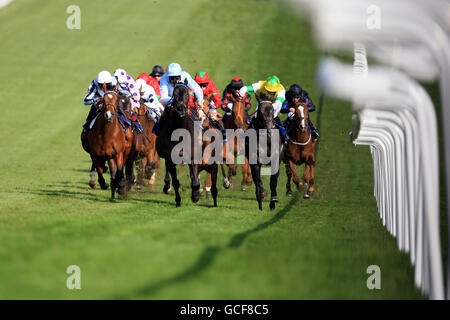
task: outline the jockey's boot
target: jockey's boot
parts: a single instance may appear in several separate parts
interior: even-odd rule
[[[286,129],[285,128],[281,122],[281,121],[278,116],[274,119],[275,121],[275,125],[278,129],[280,134],[281,140],[284,145],[287,145],[288,139],[289,139],[287,133]]]
[[[312,133],[312,137],[311,138],[313,142],[315,140],[320,136],[318,130],[310,119],[307,120],[309,120],[309,125]]]
[[[89,128],[91,122],[95,117],[97,114],[97,108],[94,106],[96,105],[92,105],[87,117],[84,124],[82,126],[84,130],[82,131],[86,132],[90,129]]]
[[[136,116],[134,112],[132,112],[130,120],[131,120],[132,126],[135,131],[139,133],[142,133],[144,131],[142,126]]]
[[[125,130],[127,130],[131,125],[130,121],[128,120],[126,116],[123,112],[121,108],[118,108],[118,112],[117,113],[119,118],[123,125]]]

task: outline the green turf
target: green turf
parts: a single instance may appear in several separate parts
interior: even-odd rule
[[[368,148],[351,146],[347,135],[351,128],[351,108],[349,104],[324,98],[321,114],[312,114],[313,121],[320,122],[321,135],[316,168],[316,194],[312,200],[303,200],[299,192],[291,198],[285,196],[285,174],[283,169],[279,183],[280,204],[274,212],[268,211],[268,203],[264,202],[264,212],[258,212],[253,187],[242,193],[237,183],[232,191],[219,186],[219,208],[211,208],[212,200],[202,198],[198,204],[191,203],[189,184],[186,173],[182,175],[182,208],[175,208],[173,196],[162,195],[162,180],[158,180],[156,190],[133,191],[126,200],[109,201],[111,191],[93,190],[88,187],[89,156],[82,150],[79,136],[88,108],[81,103],[90,82],[101,69],[125,68],[132,75],[151,70],[152,65],[178,61],[187,72],[207,71],[220,89],[234,76],[239,75],[248,83],[255,82],[275,73],[286,86],[298,81],[318,105],[320,93],[315,82],[315,72],[321,53],[315,48],[310,28],[277,2],[256,0],[184,1],[77,1],[81,9],[81,30],[68,30],[66,9],[73,1],[43,1],[17,0],[0,10],[0,84],[2,89],[0,129],[0,298],[81,299],[91,298],[184,299],[287,299],[312,298],[410,299],[424,298],[413,285],[413,271],[407,254],[398,251],[395,240],[382,226],[373,196],[371,156]],[[65,269],[72,264],[81,266],[82,290],[67,290]],[[381,266],[381,290],[368,291],[366,268],[373,264]]]

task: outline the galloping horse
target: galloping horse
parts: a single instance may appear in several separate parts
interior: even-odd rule
[[[290,180],[292,179],[299,190],[302,184],[296,172],[296,166],[305,163],[304,179],[306,184],[304,194],[304,198],[308,198],[314,194],[314,179],[315,157],[315,148],[317,141],[316,139],[313,143],[312,139],[311,130],[308,125],[309,116],[308,109],[305,103],[298,103],[295,107],[295,115],[287,130],[289,138],[288,144],[284,152],[284,160],[287,175],[286,192],[288,196],[292,195]]]
[[[262,210],[262,200],[267,194],[263,187],[261,176],[261,168],[262,164],[261,159],[261,149],[259,148],[260,130],[263,129],[262,134],[267,136],[267,142],[268,146],[262,146],[267,148],[266,156],[271,157],[271,166],[273,167],[272,161],[276,161],[276,172],[272,172],[270,179],[271,198],[270,203],[270,209],[275,210],[275,205],[278,201],[277,192],[276,190],[278,181],[279,171],[280,155],[281,141],[279,135],[275,135],[278,137],[277,141],[272,141],[275,137],[271,136],[276,129],[274,119],[274,112],[272,102],[268,101],[260,101],[256,116],[253,120],[252,127],[247,130],[256,130],[258,143],[258,146],[256,150],[251,150],[249,143],[246,142],[246,154],[250,162],[251,171],[256,190],[256,198],[258,202],[259,210]],[[272,149],[272,143],[275,143],[276,149]],[[256,151],[256,157],[254,157],[253,151]],[[256,163],[254,163],[252,158],[256,158]]]
[[[133,140],[131,152],[126,162],[127,178],[127,188],[131,188],[134,182],[134,163],[137,163],[138,172],[137,185],[144,185],[144,179],[147,163],[151,169],[151,175],[149,183],[150,183],[153,190],[153,185],[156,173],[155,172],[157,166],[158,158],[156,152],[156,135],[152,133],[154,122],[152,121],[147,109],[146,105],[142,103],[138,111],[137,116],[144,130],[143,133],[138,133],[133,130]]]
[[[246,116],[245,108],[245,104],[242,96],[236,97],[232,96],[231,98],[233,105],[231,116],[225,117],[223,121],[225,129],[241,130],[245,132],[248,127]],[[245,186],[251,186],[252,182],[250,166],[249,166],[247,157],[244,158],[244,163],[242,166],[242,175],[241,190],[245,191]],[[229,188],[232,184],[232,176],[236,174],[236,170],[232,166],[228,165],[228,175],[225,174],[224,164],[222,162],[221,166],[224,179],[224,187]],[[234,150],[230,150],[230,152],[233,152],[234,157],[237,157],[239,151],[238,138],[234,136]],[[228,147],[231,141],[229,141],[224,147]]]
[[[175,193],[175,199],[177,207],[181,205],[181,198],[179,192],[180,183],[177,177],[176,166],[171,157],[172,149],[179,143],[171,140],[172,133],[177,129],[186,129],[190,134],[190,144],[191,150],[194,150],[194,127],[195,109],[190,109],[188,105],[188,88],[182,84],[177,84],[174,89],[172,102],[166,106],[163,117],[160,122],[160,131],[156,141],[156,148],[159,156],[165,159],[166,167],[170,174]],[[212,180],[211,192],[214,202],[214,206],[217,207],[217,172],[218,166],[216,163],[212,164],[205,164],[202,157],[202,164],[198,164],[194,163],[194,152],[191,152],[191,160],[189,164],[191,180],[192,196],[191,196],[193,203],[198,202],[200,195],[199,189],[200,185],[198,176],[200,171],[205,170],[211,174]],[[165,178],[165,183],[164,190],[168,190],[167,182]],[[206,144],[202,144],[203,149]]]
[[[125,132],[118,119],[117,112],[119,105],[119,96],[117,92],[118,84],[114,90],[107,91],[106,85],[103,85],[104,97],[96,120],[91,130],[81,135],[82,145],[85,151],[89,153],[98,174],[98,179],[102,189],[106,189],[108,187],[103,177],[105,161],[107,161],[110,168],[112,197],[114,200],[116,188],[120,194],[125,196],[126,192],[124,174],[123,170],[126,159],[131,148],[131,138],[132,134],[130,128]]]

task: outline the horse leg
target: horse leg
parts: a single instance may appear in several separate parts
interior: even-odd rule
[[[228,167],[228,180],[230,184],[230,187],[234,186],[233,185],[233,178],[231,177],[236,176],[237,169],[235,164],[229,164]]]
[[[226,175],[225,164],[223,163],[219,164],[221,165],[221,169],[223,178],[223,186],[225,189],[229,189],[231,185],[228,179],[227,173]]]
[[[275,209],[275,203],[278,203],[279,201],[278,197],[277,196],[277,186],[279,174],[279,169],[275,174],[271,175],[270,180],[271,198],[270,205],[270,209],[273,210]]]
[[[310,174],[310,166],[306,161],[305,165],[304,178],[305,183],[304,198],[306,199],[310,197],[308,193],[309,186]]]
[[[211,174],[212,173],[208,172],[206,174],[204,185],[205,183],[206,197],[207,198],[209,198],[209,195],[211,191],[211,181],[212,179]]]
[[[292,196],[291,183],[292,173],[291,168],[289,162],[285,162],[285,168],[287,177],[286,188],[286,195],[288,196]]]
[[[246,171],[246,184],[247,186],[251,186],[252,184],[252,178],[251,169],[250,165],[248,161],[248,158],[245,158],[246,168],[247,168]]]
[[[137,152],[133,151],[131,151],[126,160],[125,170],[126,176],[126,186],[127,190],[130,190],[133,185],[135,181],[134,170],[134,163],[137,157]],[[123,153],[122,156],[122,160],[123,158]]]
[[[169,172],[172,179],[172,187],[173,185],[175,191],[175,195],[176,207],[182,206],[181,205],[181,198],[179,193],[179,189],[180,185],[177,175],[176,165],[169,159],[168,159],[164,162],[166,162],[166,171]],[[169,184],[170,182],[170,177],[169,179]],[[167,186],[163,187],[166,188],[166,187]]]
[[[116,179],[118,187],[118,191],[121,196],[126,197],[127,197],[127,191],[128,191],[126,186],[124,174],[124,162],[123,153],[119,153],[116,159],[117,167]],[[133,170],[133,165],[132,167],[132,172]]]
[[[294,182],[298,190],[299,189],[300,189],[302,185],[302,182],[300,180],[296,171],[296,164],[294,162],[290,161],[289,160],[289,164],[293,179]]]
[[[96,188],[97,182],[95,175],[95,170],[96,172],[95,166],[93,160],[92,163],[90,173],[90,177],[89,186],[92,188]]]
[[[171,173],[169,176],[169,172],[170,172],[168,168],[168,160],[166,160],[165,172],[165,176],[164,181],[165,184],[163,188],[163,192],[166,194],[168,194],[171,189],[170,184],[170,175],[174,176]],[[176,170],[176,167],[175,168]]]
[[[211,189],[211,193],[213,198],[214,206],[215,207],[217,207],[217,196],[218,192],[217,187],[218,166],[217,164],[214,164],[211,171],[211,184],[212,182]]]
[[[305,197],[308,198],[314,194],[314,172],[315,166],[314,162],[306,165],[309,167],[309,171],[307,183],[308,188],[306,189],[305,193]],[[305,171],[306,173],[306,170]],[[306,177],[305,178],[306,180]]]
[[[93,162],[93,164],[95,167],[97,171],[98,176],[98,180],[102,190],[106,190],[109,186],[106,182],[103,176],[104,170],[104,160],[97,158],[92,158]]]
[[[258,202],[258,207],[262,212],[262,199],[264,198],[263,194],[263,190],[262,181],[260,177],[260,173],[261,165],[259,164],[252,164],[251,166],[250,164],[252,175],[252,176],[256,189],[256,198]]]
[[[191,187],[192,191],[191,198],[194,203],[198,202],[200,197],[200,190],[199,192],[200,187],[199,174],[198,169],[199,169],[197,164],[189,164],[189,167],[192,174],[191,175]]]
[[[117,184],[116,177],[117,167],[115,162],[113,159],[109,159],[108,162],[110,168],[111,182],[111,188],[112,194],[111,199],[115,199],[115,192],[118,187]]]

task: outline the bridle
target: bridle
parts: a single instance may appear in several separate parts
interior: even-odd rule
[[[298,116],[296,112],[295,116],[299,121],[297,125],[295,126],[296,132],[302,131],[303,129],[301,126],[302,121],[305,120],[305,121],[309,120],[309,117]],[[307,141],[302,143],[303,142],[297,142],[289,138],[289,141],[295,145],[304,146],[308,144],[311,140],[312,137],[311,132],[307,127],[308,133],[309,131],[309,136]],[[296,108],[298,108],[300,104],[299,102],[297,105],[296,103]]]
[[[258,110],[261,115],[261,117],[257,117],[258,121],[263,122],[265,126],[266,127],[267,127],[267,123],[272,122],[274,122],[273,111],[272,114],[272,118],[270,119],[265,119],[262,115],[261,105],[264,103],[265,104],[272,104],[272,102],[271,101],[263,100],[264,101],[260,101],[259,104]],[[273,126],[272,130],[274,128]]]
[[[118,99],[118,94],[117,92],[113,90],[109,90],[104,93],[103,100],[103,105],[102,109],[106,109],[107,106],[112,106],[115,112],[111,112],[112,116],[111,120],[112,118],[113,120],[117,113],[116,110],[117,105],[115,105],[111,103],[105,103],[105,98],[104,100],[105,95],[110,94],[114,94]]]

